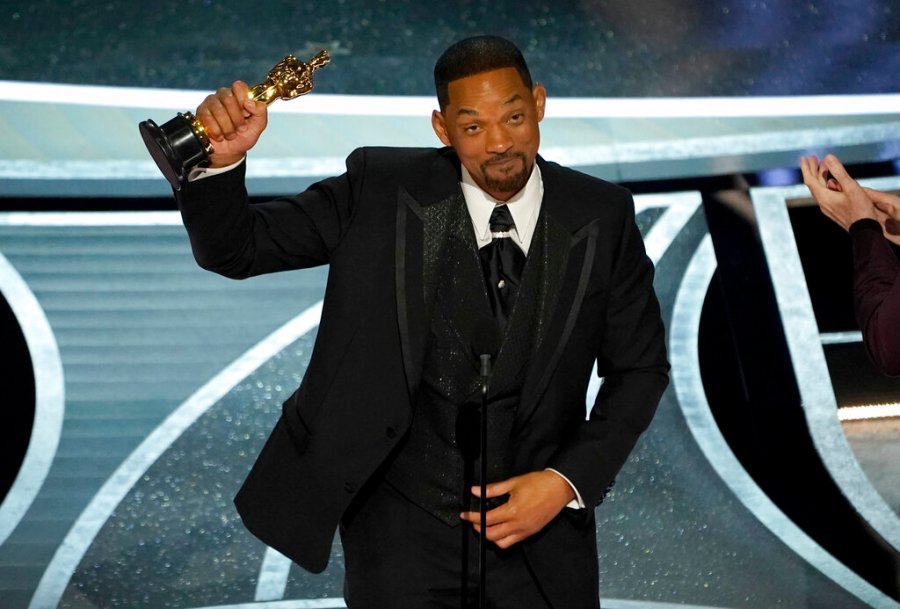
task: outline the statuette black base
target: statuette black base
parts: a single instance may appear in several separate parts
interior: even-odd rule
[[[208,155],[192,126],[193,116],[179,113],[176,117],[160,126],[149,120],[139,122],[139,129],[147,149],[159,168],[174,190],[180,191],[191,169],[206,166],[208,162]]]

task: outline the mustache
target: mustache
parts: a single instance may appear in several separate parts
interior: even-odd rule
[[[524,155],[519,152],[506,151],[506,152],[493,157],[489,160],[484,162],[483,165],[486,166],[497,164],[501,164],[506,162],[512,159],[524,159]]]

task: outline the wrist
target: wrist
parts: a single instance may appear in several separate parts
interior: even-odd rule
[[[882,232],[882,227],[878,220],[874,218],[869,218],[860,218],[852,222],[848,228],[848,233],[853,234],[862,231],[871,230],[879,232]]]
[[[214,154],[209,155],[209,163],[208,167],[212,169],[219,168],[228,167],[236,164],[243,160],[245,156],[243,153],[239,154]]]

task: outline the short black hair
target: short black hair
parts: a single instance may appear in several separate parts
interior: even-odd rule
[[[441,110],[445,108],[449,101],[448,86],[450,82],[484,72],[505,68],[515,68],[528,90],[533,87],[532,78],[521,51],[509,40],[497,36],[483,35],[464,39],[447,48],[437,61],[434,70],[435,89]]]

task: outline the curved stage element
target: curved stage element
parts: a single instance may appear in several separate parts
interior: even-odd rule
[[[707,402],[701,378],[697,339],[703,302],[716,268],[716,263],[711,241],[707,236],[694,255],[682,280],[672,317],[672,331],[670,336],[672,379],[686,421],[709,463],[746,508],[782,541],[801,557],[840,586],[871,607],[882,609],[898,609],[900,604],[876,589],[829,554],[799,528],[772,502],[747,473],[734,455],[720,432]]]
[[[35,380],[34,424],[25,457],[13,484],[0,506],[0,546],[4,543],[30,507],[45,481],[56,453],[62,431],[65,408],[65,388],[64,373],[57,343],[51,326],[38,300],[18,272],[0,252],[0,289],[19,322],[31,356]]]
[[[860,515],[896,552],[900,552],[900,516],[888,506],[884,499],[872,486],[851,450],[837,415],[838,409],[809,293],[805,281],[798,281],[803,272],[787,209],[787,199],[809,198],[808,190],[802,186],[786,188],[767,188],[751,189],[750,193],[777,300],[800,393],[802,405],[818,454],[841,491]],[[863,183],[867,186],[887,190],[900,188],[900,179],[884,179]]]
[[[321,301],[306,310],[236,360],[202,387],[164,421],[127,459],[100,490],[78,519],[60,546],[40,581],[30,606],[33,609],[58,606],[69,579],[99,531],[124,497],[152,464],[160,457],[183,432],[236,385],[266,361],[302,336],[318,326],[321,310]]]

